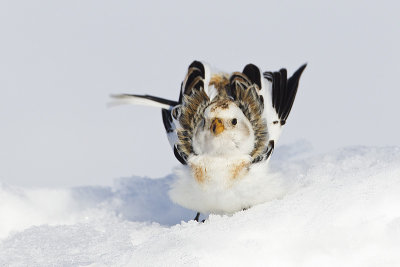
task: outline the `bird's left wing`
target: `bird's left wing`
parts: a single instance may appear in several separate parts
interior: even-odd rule
[[[292,107],[296,95],[300,77],[306,66],[306,64],[302,65],[288,80],[286,68],[275,72],[267,72],[261,73],[258,67],[252,64],[247,64],[242,73],[247,77],[255,88],[258,95],[263,106],[262,116],[266,122],[267,140],[264,148],[259,148],[261,152],[256,154],[253,161],[255,163],[269,159],[270,156],[285,124]]]

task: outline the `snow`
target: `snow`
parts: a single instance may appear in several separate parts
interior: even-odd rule
[[[174,205],[167,197],[168,186],[174,177],[170,175],[162,179],[153,179],[136,177],[117,179],[112,187],[81,187],[65,189],[25,188],[0,185],[0,266],[231,266],[399,266],[400,260],[400,147],[349,147],[319,156],[306,156],[307,145],[300,144],[278,150],[272,159],[270,171],[286,179],[292,186],[290,191],[284,196],[230,216],[210,215],[204,223],[189,221],[196,213]]]

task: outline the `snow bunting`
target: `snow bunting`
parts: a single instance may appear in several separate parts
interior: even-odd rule
[[[259,68],[252,64],[246,65],[242,72],[224,73],[212,71],[208,65],[195,60],[189,67],[182,83],[178,102],[153,96],[125,94],[112,96],[119,102],[156,106],[162,108],[162,117],[167,135],[175,156],[182,165],[174,170],[176,178],[169,192],[170,197],[175,203],[198,212],[208,213],[229,214],[281,196],[285,192],[283,181],[272,174],[267,174],[267,164],[291,110],[296,95],[300,77],[307,64],[302,66],[288,79],[286,68],[275,72],[261,72]]]

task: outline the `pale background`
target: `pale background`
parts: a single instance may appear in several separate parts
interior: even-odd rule
[[[231,71],[241,70],[245,64],[252,62],[264,70],[276,70],[285,66],[290,74],[304,62],[310,63],[302,76],[298,95],[279,145],[292,144],[298,140],[307,139],[312,145],[316,154],[351,145],[381,146],[386,145],[399,145],[400,128],[399,123],[400,25],[398,15],[400,5],[394,1],[249,1],[238,4],[231,1],[86,1],[0,1],[0,182],[14,185],[56,187],[84,185],[108,185],[116,178],[135,174],[152,177],[165,177],[177,163],[171,151],[163,129],[160,110],[151,108],[130,106],[110,109],[106,107],[109,94],[122,92],[155,95],[176,100],[181,81],[188,65],[193,59],[203,60],[222,70]]]

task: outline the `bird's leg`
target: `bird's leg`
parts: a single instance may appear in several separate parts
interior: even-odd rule
[[[194,220],[198,222],[199,220],[200,212],[197,212],[196,216],[195,216]]]

